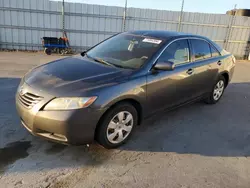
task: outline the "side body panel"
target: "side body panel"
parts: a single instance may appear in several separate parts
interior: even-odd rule
[[[181,103],[185,102],[189,100],[193,97],[194,92],[194,88],[192,83],[197,82],[194,80],[195,76],[191,74],[190,76],[187,72],[188,70],[193,68],[193,63],[188,64],[176,67],[173,71],[160,71],[156,73],[149,72],[147,78],[147,108],[149,113],[153,113],[157,111],[172,107]]]

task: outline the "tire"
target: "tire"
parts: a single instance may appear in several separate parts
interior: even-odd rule
[[[210,93],[208,98],[204,101],[208,104],[215,104],[220,100],[223,95],[226,85],[226,81],[224,77],[223,76],[219,76],[219,77],[216,82],[211,92]],[[223,87],[219,87],[219,85],[221,85],[222,83]],[[216,91],[214,90],[217,90],[217,93],[215,94]]]
[[[52,51],[51,49],[47,48],[45,48],[44,51],[45,54],[50,55],[51,55]]]
[[[95,137],[97,142],[104,147],[108,149],[115,148],[123,144],[128,140],[132,133],[135,126],[137,125],[138,121],[138,115],[137,111],[134,106],[129,103],[120,103],[112,108],[106,113],[105,114],[97,128]],[[123,112],[123,117],[124,121],[125,122],[121,121],[122,115],[121,115]],[[126,123],[126,120],[129,120],[130,118],[131,120]],[[117,115],[120,114],[120,116]],[[122,139],[119,138],[124,138]]]

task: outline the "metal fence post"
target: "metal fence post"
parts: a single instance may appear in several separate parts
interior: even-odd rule
[[[63,38],[67,38],[67,39],[66,43],[69,49],[70,45],[68,37],[66,32],[65,31],[65,5],[64,0],[62,0],[62,36]]]
[[[122,30],[124,32],[126,28],[126,22],[127,8],[127,0],[125,0],[125,4],[123,16]]]
[[[180,13],[178,27],[178,32],[182,31],[181,30],[181,24],[183,15],[184,1],[185,0],[182,0],[181,12]]]
[[[65,6],[64,1],[64,0],[62,2],[62,33],[64,38],[65,36],[65,11],[64,4]]]
[[[236,14],[236,10],[237,4],[235,4],[233,14],[231,17],[228,27],[227,35],[226,36],[224,45],[224,49],[226,49],[227,50],[229,42],[231,36],[232,30],[233,27]]]

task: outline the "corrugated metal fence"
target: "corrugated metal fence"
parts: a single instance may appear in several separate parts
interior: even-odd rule
[[[58,2],[46,0],[0,0],[0,48],[12,49],[35,50],[41,49],[41,38],[44,36],[58,37],[62,36],[62,19],[61,14],[62,6],[62,2]],[[88,48],[108,37],[124,30],[123,20],[124,8],[108,6],[83,4],[77,3],[65,3],[65,31],[67,32],[70,43],[75,50],[82,50]],[[250,34],[250,18],[239,16],[233,17],[229,15],[217,14],[193,13],[184,12],[181,23],[181,31],[184,32],[202,35],[206,36],[213,40],[223,47],[230,51],[240,58],[249,54]],[[125,30],[136,30],[140,29],[161,30],[166,30],[177,31],[179,22],[180,12],[175,11],[155,10],[150,9],[128,8],[125,23]]]

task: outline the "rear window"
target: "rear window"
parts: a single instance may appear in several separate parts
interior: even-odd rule
[[[219,52],[211,45],[210,45],[212,57],[215,57],[220,56]]]
[[[212,57],[210,49],[210,46],[206,41],[197,39],[192,39],[190,40],[192,45],[193,51],[194,57],[195,55],[195,60],[199,60],[206,59]]]

